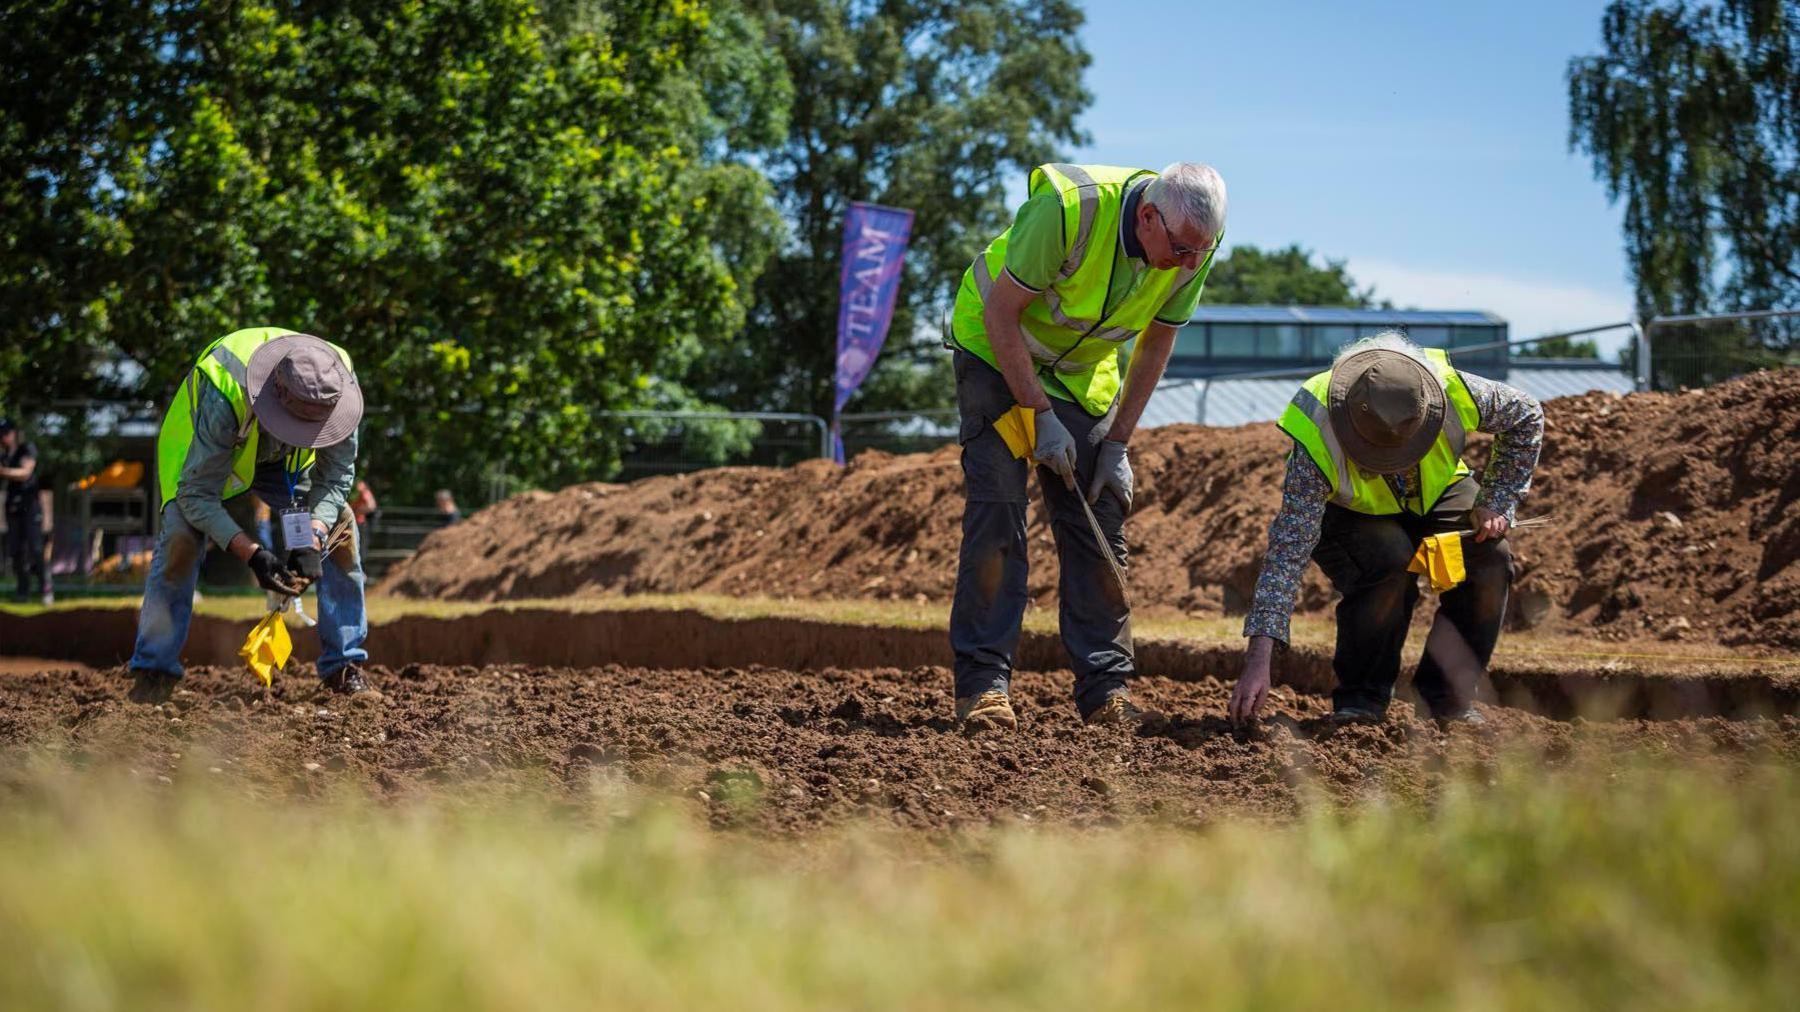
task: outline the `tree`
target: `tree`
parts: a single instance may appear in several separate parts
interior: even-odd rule
[[[1597,343],[1592,339],[1574,339],[1566,337],[1556,337],[1539,341],[1530,346],[1529,356],[1539,358],[1596,359],[1600,357]]]
[[[708,351],[692,381],[709,398],[735,407],[795,410],[828,416],[832,405],[841,231],[848,203],[861,199],[910,208],[916,213],[900,296],[887,347],[852,409],[937,406],[952,403],[954,388],[941,342],[940,320],[970,259],[1008,223],[1007,187],[1063,147],[1083,142],[1075,120],[1091,99],[1081,84],[1088,57],[1075,36],[1084,19],[1072,0],[761,0],[754,8],[762,18],[767,45],[785,64],[795,94],[786,136],[776,145],[741,150],[768,173],[791,236],[759,281],[743,334]]]
[[[1204,298],[1208,303],[1329,306],[1363,308],[1375,305],[1373,287],[1358,289],[1343,260],[1326,260],[1323,267],[1313,264],[1312,253],[1296,243],[1285,248],[1265,250],[1249,245],[1235,246],[1214,268],[1208,278]]]
[[[472,491],[496,468],[518,483],[557,483],[604,476],[617,462],[620,436],[594,410],[697,405],[678,379],[704,348],[742,325],[748,288],[782,233],[759,172],[720,153],[777,137],[787,97],[779,63],[762,51],[737,7],[694,4],[472,0],[370,6],[340,0],[222,5],[112,2],[8,6],[0,23],[0,195],[5,211],[0,283],[12,312],[0,319],[0,398],[44,398],[85,391],[109,359],[129,361],[123,392],[164,399],[206,341],[237,327],[277,322],[334,339],[350,350],[372,408],[363,430],[374,479],[416,495],[443,484]]]
[[[1572,148],[1588,154],[1611,199],[1624,201],[1626,249],[1641,314],[1675,314],[1792,305],[1800,294],[1800,53],[1795,52],[1800,4],[1790,0],[1726,0],[1720,3],[1613,0],[1602,17],[1603,53],[1571,60],[1568,70]],[[1657,386],[1690,379],[1665,369],[1665,363],[1719,358],[1737,363],[1729,371],[1791,355],[1798,346],[1792,328],[1692,327],[1680,334],[1659,328],[1651,336],[1656,345],[1679,342],[1676,355],[1651,350]]]

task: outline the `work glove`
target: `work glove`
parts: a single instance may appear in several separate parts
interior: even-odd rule
[[[292,577],[281,561],[267,548],[260,546],[247,562],[248,568],[255,574],[258,584],[267,591],[287,596],[297,596],[302,589],[292,582]]]
[[[286,566],[289,571],[303,578],[308,582],[316,582],[322,578],[322,553],[316,548],[295,549],[288,553]]]
[[[1096,504],[1103,491],[1111,490],[1118,499],[1128,515],[1131,509],[1133,490],[1133,473],[1129,462],[1126,444],[1110,439],[1099,440],[1093,477],[1086,492],[1089,504]]]
[[[1035,462],[1062,476],[1069,490],[1074,491],[1076,487],[1076,473],[1077,451],[1073,436],[1052,410],[1042,410],[1035,413],[1035,443],[1032,455]]]

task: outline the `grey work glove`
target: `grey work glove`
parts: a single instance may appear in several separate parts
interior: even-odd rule
[[[1087,497],[1090,504],[1096,503],[1103,492],[1110,489],[1118,499],[1128,515],[1131,509],[1133,490],[1133,474],[1129,461],[1126,443],[1103,438],[1098,444],[1094,473],[1087,491]]]
[[[1076,487],[1077,450],[1073,436],[1052,410],[1041,410],[1035,414],[1035,445],[1032,456],[1037,464],[1048,468],[1062,476],[1069,490],[1074,491]]]

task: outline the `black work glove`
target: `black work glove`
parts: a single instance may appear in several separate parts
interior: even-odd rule
[[[322,576],[322,564],[323,556],[317,548],[294,549],[288,553],[286,565],[289,571],[302,577],[310,583],[320,580]]]
[[[255,575],[258,583],[264,590],[288,596],[297,596],[302,589],[293,582],[288,571],[277,557],[267,548],[259,547],[247,562],[248,567]]]

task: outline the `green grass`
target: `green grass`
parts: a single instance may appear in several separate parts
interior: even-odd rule
[[[382,808],[356,798],[278,806],[177,787],[164,796],[93,773],[15,772],[0,811],[0,983],[8,1009],[173,1009],[864,1008],[1696,1008],[1790,1007],[1800,975],[1800,780],[1790,768],[1732,777],[1688,768],[1604,780],[1518,764],[1491,783],[1471,778],[1429,807],[1372,804],[1347,816],[1320,810],[1292,825],[1224,824],[1199,835],[1143,828],[1088,833],[1014,828],[932,841],[873,830],[788,844],[689,826],[655,799],[597,780],[590,803],[570,807],[467,799]]]

